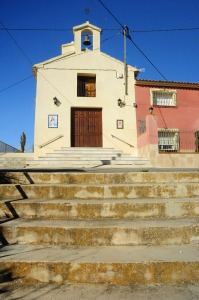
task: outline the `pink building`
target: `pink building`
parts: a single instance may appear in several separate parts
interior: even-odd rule
[[[152,145],[153,150],[157,150],[156,157],[160,154],[183,154],[191,153],[197,154],[199,151],[199,83],[172,82],[166,81],[140,80],[136,80],[135,93],[137,108],[136,119],[137,117],[138,149],[141,154],[148,154],[148,156],[153,157],[154,153],[149,155],[150,150]]]

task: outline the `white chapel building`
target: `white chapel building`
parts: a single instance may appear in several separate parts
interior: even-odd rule
[[[136,115],[134,104],[135,102],[135,80],[138,70],[131,66],[127,65],[126,68],[124,62],[118,60],[100,51],[100,43],[101,29],[91,24],[88,21],[81,25],[73,27],[74,42],[68,43],[61,46],[61,55],[34,65],[33,70],[37,82],[36,95],[35,125],[34,154],[35,159],[55,150],[59,150],[63,147],[89,147],[112,148],[122,150],[127,153],[136,154],[137,142]]]

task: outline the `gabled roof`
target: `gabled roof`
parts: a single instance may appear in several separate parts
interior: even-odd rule
[[[185,82],[180,82],[157,80],[150,80],[140,79],[136,79],[136,80],[135,84],[139,86],[152,86],[165,87],[182,88],[195,89],[199,89],[199,83]]]
[[[37,73],[37,69],[42,68],[44,65],[52,63],[58,60],[64,59],[66,57],[71,55],[75,53],[74,50],[73,52],[65,53],[67,54],[62,54],[58,56],[52,58],[44,61],[37,64],[33,65],[32,70],[35,77],[36,79]]]
[[[61,60],[69,56],[73,57],[72,56],[74,55],[75,57],[76,55],[75,51],[67,53],[66,54],[62,54],[53,58],[50,59],[39,63],[34,65],[32,68],[33,73],[36,79],[37,75],[37,69],[45,67],[44,66],[44,65],[52,63],[56,61]],[[103,52],[98,52],[105,57],[118,63],[123,64],[123,62]],[[134,67],[130,65],[127,66],[133,69],[133,70],[136,74],[136,76],[138,72],[139,74],[139,70]],[[89,51],[92,52],[94,51]],[[84,53],[83,51],[82,54]],[[79,57],[79,54],[78,55]]]
[[[101,28],[97,27],[96,26],[91,24],[91,23],[88,22],[90,21],[85,21],[87,22],[80,25],[76,26],[73,27],[73,32],[80,30],[84,30],[85,29],[90,28],[94,30],[96,30],[100,32],[102,31]]]

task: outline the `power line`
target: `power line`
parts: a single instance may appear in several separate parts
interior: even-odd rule
[[[2,92],[11,88],[27,80],[28,79],[32,78],[34,76],[32,75],[28,77],[26,77],[26,78],[11,85],[1,90],[0,91],[1,92]]]
[[[6,29],[1,21],[0,22],[5,29],[8,34],[9,34],[10,38],[11,38],[22,53],[24,56],[28,61],[31,65],[31,66],[33,65],[31,61],[28,56],[27,56],[23,50],[20,46],[15,40],[9,32],[8,30],[6,30]],[[61,92],[46,78],[43,74],[42,75],[40,71],[41,76],[52,86],[63,96]],[[67,101],[71,103],[69,100],[64,97]]]
[[[15,40],[9,32],[4,26],[2,22],[0,20],[0,22],[5,29],[7,33],[8,33],[10,37],[14,42],[16,45],[20,50],[24,56],[28,61],[31,65],[32,67],[32,63],[28,56],[27,56],[23,50],[20,46]],[[43,78],[57,91],[60,95],[64,97],[66,101],[72,105],[71,101],[68,100],[54,85],[38,70],[38,71]],[[13,86],[27,79],[27,78],[9,87],[2,90],[2,91],[12,87]],[[116,34],[115,35],[110,37],[105,40],[106,41],[113,37],[117,35],[118,33]],[[59,59],[63,59],[62,57]],[[84,53],[85,52],[81,53],[84,54]]]
[[[116,21],[123,29],[123,26],[119,20],[115,17],[107,7],[108,6],[104,6],[106,5],[100,0],[97,0],[101,3],[102,7],[103,5],[104,7]]]
[[[7,33],[10,37],[21,52],[28,62],[32,65],[33,64],[29,58],[25,53],[23,50],[13,37],[5,27],[1,20],[0,19],[0,23],[6,31]]]
[[[161,32],[165,32],[184,31],[195,31],[199,30],[199,27],[195,27],[191,28],[180,28],[162,29],[147,29],[149,30],[142,29],[132,30],[134,29],[129,29],[129,32],[136,33],[146,33]],[[51,31],[72,31],[72,27],[71,29],[65,28],[66,29],[62,28],[10,28],[0,27],[0,31],[8,31],[6,30],[13,31]],[[121,28],[102,28],[102,31],[116,31],[121,30]]]
[[[1,21],[0,22],[5,29],[8,34],[9,34],[10,38],[11,38],[22,53],[24,56],[28,61],[31,65],[31,66],[33,65],[31,61],[28,56],[27,56],[23,50],[20,46],[15,40],[9,32],[8,30],[6,30],[6,29]],[[56,90],[63,96],[61,92],[47,79],[44,75],[40,73],[42,77],[52,85],[55,89]],[[69,103],[71,101],[69,101],[64,97]]]
[[[167,32],[182,31],[190,31],[199,30],[199,27],[194,27],[196,28],[181,28],[165,29],[159,29],[143,30],[129,30],[130,32],[137,33],[146,33],[161,32]]]
[[[127,36],[134,45],[142,54],[156,70],[162,77],[166,80],[165,76],[164,76],[152,62],[144,53],[135,43],[130,36],[128,32]],[[33,65],[33,64],[29,58],[13,37],[5,27],[1,20],[0,23],[4,29],[8,33],[10,37],[14,42],[18,48],[31,65]],[[101,0],[98,0],[105,8],[111,15],[119,24],[122,28],[124,27],[120,22],[111,12],[102,2]],[[44,77],[43,74],[42,76]],[[47,80],[46,77],[45,79]],[[107,38],[106,40],[108,40]]]
[[[121,23],[111,12],[103,3],[101,0],[98,0],[105,8],[118,23],[123,29],[123,31],[127,32],[126,36],[133,44],[140,52],[148,61],[155,69],[166,81],[167,79],[165,77],[152,62],[144,53],[135,43],[132,39],[130,35],[129,34],[129,30],[127,26],[123,26]]]
[[[167,82],[167,79],[165,77],[159,70],[152,62],[145,54],[131,38],[129,35],[128,37],[133,44],[140,52],[148,61],[155,69]]]
[[[71,31],[71,29],[65,29],[59,28],[61,29],[56,28],[52,29],[54,28],[10,28],[0,27],[0,30],[4,30],[15,31]]]
[[[72,31],[72,28],[68,29],[68,28],[63,29],[65,28],[53,28],[55,29],[51,28],[12,28],[0,27],[0,30],[3,31],[9,31],[7,30],[12,31]],[[119,28],[104,28],[101,30],[106,31],[117,31],[121,29]]]
[[[105,42],[115,37],[116,37],[116,36],[121,34],[121,32],[120,32],[118,33],[117,33],[112,36],[107,37],[107,38],[102,40],[101,43]],[[94,48],[94,50],[95,50],[95,49]]]
[[[1,90],[0,91],[1,92],[5,91],[23,82],[28,79],[33,77],[33,75],[30,76],[25,78],[24,79],[17,82]],[[107,38],[102,41],[103,42],[105,42],[119,34],[120,34],[122,33],[118,33],[114,35]],[[43,74],[39,73],[54,87],[57,91],[56,87],[55,87],[45,78]],[[78,54],[77,54],[74,56],[85,54],[83,51],[82,53]],[[19,46],[20,48],[21,51],[21,48],[18,44],[19,43],[14,43],[18,46],[17,47]],[[22,49],[23,52],[21,53],[25,54],[25,57],[27,57],[27,56]],[[13,37],[10,34],[8,35],[11,37]],[[98,49],[93,49],[96,50]],[[62,59],[64,58],[59,58]],[[63,96],[61,93],[60,94]],[[65,99],[68,101],[66,98]],[[29,62],[29,59],[28,60]]]
[[[115,37],[120,34],[122,33],[120,32],[118,33],[113,34],[115,35],[110,36],[105,39],[101,41],[101,43],[105,42]],[[63,60],[70,59],[70,56],[57,56],[59,57],[55,60],[58,61]],[[82,52],[75,54],[73,54],[73,57],[84,55],[87,55],[85,54],[89,52],[86,52],[82,51]],[[95,51],[99,49],[100,48],[94,48],[93,51]],[[88,49],[91,49],[92,48],[92,44],[91,46],[88,46]]]

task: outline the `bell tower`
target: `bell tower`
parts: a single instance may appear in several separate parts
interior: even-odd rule
[[[100,39],[101,29],[89,23],[89,21],[87,21],[87,22],[81,25],[73,27],[74,40],[75,46],[75,52],[78,53],[79,53],[86,50],[86,48],[92,51],[100,51]]]

